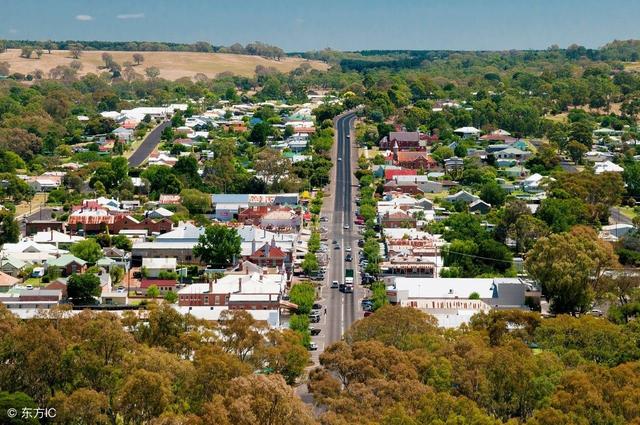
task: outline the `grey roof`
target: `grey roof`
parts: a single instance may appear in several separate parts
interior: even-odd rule
[[[244,203],[248,203],[250,194],[212,194],[212,204],[223,204],[228,203],[235,204]]]

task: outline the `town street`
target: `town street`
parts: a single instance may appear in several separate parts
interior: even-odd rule
[[[171,125],[171,121],[165,121],[153,129],[146,137],[138,148],[129,158],[129,166],[134,167],[140,166],[150,155],[160,142],[162,133],[166,127]]]
[[[351,113],[339,117],[335,120],[336,142],[333,157],[335,166],[329,196],[325,197],[325,203],[321,215],[328,218],[328,222],[322,224],[328,228],[326,243],[328,247],[329,263],[321,289],[319,303],[326,307],[326,315],[323,309],[320,323],[312,324],[312,327],[321,328],[321,333],[312,340],[318,344],[318,351],[312,356],[316,363],[318,356],[329,344],[339,341],[355,320],[362,318],[363,313],[359,301],[364,297],[365,291],[359,283],[357,266],[358,262],[358,254],[357,241],[359,237],[354,225],[355,186],[358,182],[353,175],[353,170],[357,161],[357,155],[353,153],[350,138],[347,138],[356,115]],[[353,268],[355,272],[354,293],[341,293],[338,288],[331,288],[332,281],[344,282],[346,268]],[[352,263],[344,260],[349,246],[353,256]],[[338,250],[333,243],[334,239],[339,246]],[[350,227],[344,230],[345,224]]]

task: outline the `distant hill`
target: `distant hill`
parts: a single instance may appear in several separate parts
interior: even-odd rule
[[[282,72],[288,72],[298,67],[303,63],[308,63],[313,69],[326,70],[329,66],[319,61],[307,60],[300,58],[287,57],[279,60],[269,59],[258,56],[224,53],[207,53],[163,51],[147,51],[141,52],[125,51],[108,51],[115,61],[122,65],[126,62],[133,62],[132,54],[141,53],[144,57],[144,62],[134,67],[137,73],[144,75],[145,68],[156,67],[160,70],[160,77],[170,80],[174,80],[185,77],[191,78],[200,72],[210,78],[224,72],[230,72],[237,75],[250,77],[254,75],[256,66],[272,67]],[[9,49],[5,52],[0,54],[0,62],[9,62],[11,74],[17,72],[24,74],[32,73],[37,69],[42,70],[46,75],[53,68],[60,65],[68,65],[74,60],[68,50],[53,50],[50,55],[46,50],[38,60],[35,55],[30,59],[20,57],[21,50],[17,49]],[[103,51],[84,51],[79,60],[82,64],[79,75],[104,72],[102,57]]]

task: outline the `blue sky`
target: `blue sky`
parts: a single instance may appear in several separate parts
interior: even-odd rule
[[[245,43],[258,40],[277,45],[288,51],[310,50],[328,47],[343,50],[376,49],[431,49],[490,50],[544,48],[554,44],[564,47],[574,42],[589,47],[598,47],[614,39],[640,38],[637,20],[640,15],[640,0],[305,0],[99,0],[0,0],[0,39],[108,40],[125,41],[136,40],[190,42],[205,40],[217,45],[227,45],[237,42]]]

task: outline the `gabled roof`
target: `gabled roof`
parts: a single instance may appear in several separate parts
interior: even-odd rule
[[[74,262],[82,266],[83,265],[87,264],[87,262],[71,254],[66,254],[47,262],[48,266],[65,267]]]

